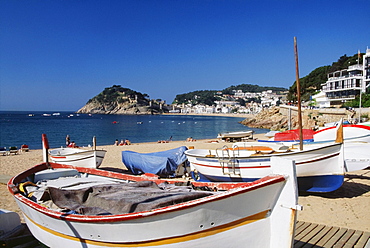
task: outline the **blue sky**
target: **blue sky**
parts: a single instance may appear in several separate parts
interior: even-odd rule
[[[95,1],[91,0],[0,0],[0,110],[51,111],[76,111],[105,88],[115,84],[148,94],[151,99],[164,99],[170,104],[176,95],[197,90],[220,90],[230,86],[244,83],[268,86],[290,87],[295,80],[293,37],[297,36],[299,56],[300,76],[305,76],[317,67],[329,65],[344,54],[351,55],[365,51],[370,44],[370,1],[366,0],[282,0],[278,1],[254,0],[120,0]]]

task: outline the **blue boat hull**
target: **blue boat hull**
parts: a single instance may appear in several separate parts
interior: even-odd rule
[[[344,179],[344,175],[324,175],[320,176],[297,177],[299,191],[302,191],[320,193],[331,192],[340,188],[343,183]],[[217,176],[204,175],[198,172],[195,174],[193,170],[190,174],[194,180],[204,182],[250,182],[256,180],[260,178],[249,178],[237,177],[225,176],[221,177]]]

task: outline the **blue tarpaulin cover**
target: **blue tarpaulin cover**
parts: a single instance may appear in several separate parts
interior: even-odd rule
[[[187,157],[183,152],[187,150],[187,146],[182,146],[177,148],[165,151],[158,152],[152,153],[139,153],[131,151],[122,151],[122,161],[130,172],[136,175],[147,173],[155,174],[161,177],[176,177],[176,170],[179,165],[186,161]]]

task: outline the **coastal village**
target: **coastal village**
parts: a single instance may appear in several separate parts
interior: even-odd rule
[[[363,57],[363,63],[349,66],[348,68],[333,72],[327,75],[327,80],[315,94],[311,96],[310,100],[302,103],[305,121],[304,128],[315,128],[322,126],[326,123],[337,121],[341,118],[350,122],[366,122],[370,115],[370,108],[363,108],[360,103],[358,107],[349,109],[341,108],[344,103],[352,100],[366,92],[370,85],[370,50],[368,47]],[[209,114],[216,113],[243,114],[258,115],[256,119],[250,121],[246,120],[244,123],[253,127],[270,128],[274,130],[296,128],[298,127],[294,124],[288,127],[286,119],[282,121],[276,115],[281,114],[288,118],[288,112],[296,116],[297,109],[296,103],[287,99],[288,91],[278,94],[271,90],[260,92],[243,92],[240,90],[235,90],[233,95],[222,95],[223,101],[216,101],[213,106],[185,104],[179,105],[173,105],[169,113],[196,114]],[[236,100],[245,99],[248,103],[243,106]],[[259,98],[260,102],[248,102],[250,98],[254,99]],[[278,107],[283,110],[277,110],[273,107]],[[275,123],[275,126],[270,124],[267,123]]]
[[[107,247],[190,248],[370,248],[370,34],[365,26],[369,21],[370,0],[330,1],[146,0],[74,1],[6,0],[0,2],[1,19],[0,60],[0,248],[103,248]]]
[[[150,100],[146,97],[142,97],[140,93],[129,90],[130,94],[124,93],[120,93],[116,101],[101,102],[97,100],[103,98],[100,94],[109,92],[113,90],[123,88],[119,86],[114,86],[105,90],[97,96],[89,100],[87,104],[77,111],[77,113],[106,114],[158,114],[163,113],[176,114],[197,115],[227,114],[237,116],[248,116],[242,123],[247,126],[258,128],[265,128],[273,130],[285,130],[298,128],[297,111],[297,102],[288,99],[288,91],[278,91],[269,90],[258,92],[246,92],[242,90],[232,90],[230,94],[225,94],[221,91],[214,92],[214,96],[219,100],[214,101],[210,104],[197,103],[199,96],[194,94],[193,99],[189,99],[185,102],[179,103],[175,100],[172,104],[168,104],[160,99],[156,100]],[[370,79],[370,50],[368,47],[363,55],[358,54],[357,64],[351,65],[344,69],[328,73],[326,82],[322,83],[318,89],[313,93],[307,101],[302,101],[302,108],[303,128],[316,130],[328,123],[332,123],[341,119],[350,123],[366,122],[369,118],[370,114],[370,108],[361,106],[361,100],[358,106],[347,108],[342,107],[344,104],[355,99],[369,91]],[[363,63],[359,63],[361,55]]]

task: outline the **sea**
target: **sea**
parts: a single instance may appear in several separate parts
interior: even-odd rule
[[[155,142],[172,139],[174,141],[185,140],[190,137],[194,139],[216,139],[219,132],[252,130],[256,133],[265,133],[270,130],[264,129],[256,129],[247,127],[239,123],[245,118],[236,117],[188,115],[113,115],[91,114],[78,114],[71,112],[35,112],[13,111],[0,111],[0,146],[5,147],[16,146],[19,148],[22,144],[26,144],[32,149],[42,149],[42,143],[41,138],[42,134],[47,134],[50,148],[55,148],[65,146],[65,141],[66,135],[79,146],[87,146],[92,145],[92,140],[95,135],[98,145],[113,145],[116,139],[121,140],[129,139],[132,143]]]

